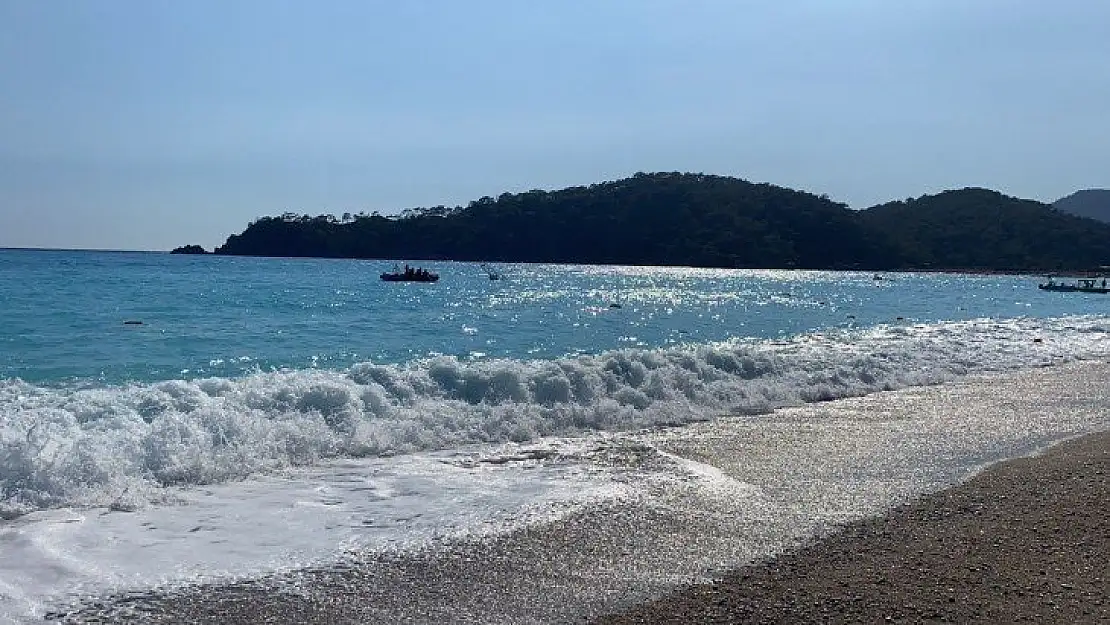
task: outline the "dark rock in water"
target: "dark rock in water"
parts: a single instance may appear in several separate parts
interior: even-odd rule
[[[186,245],[184,246],[175,248],[169,253],[174,254],[209,254],[202,246],[196,245]]]

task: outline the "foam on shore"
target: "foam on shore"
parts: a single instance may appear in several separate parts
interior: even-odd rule
[[[1033,452],[1063,438],[1110,429],[1110,392],[1104,384],[1110,365],[1088,362],[1010,374],[967,378],[951,383],[780,410],[768,415],[736,417],[672,428],[598,438],[592,446],[563,454],[522,453],[510,449],[458,458],[453,467],[494,466],[526,472],[564,463],[621,487],[580,506],[546,508],[553,514],[487,534],[458,533],[398,551],[355,550],[328,564],[237,582],[166,587],[118,601],[99,598],[102,607],[87,607],[74,618],[124,619],[138,615],[147,623],[220,618],[221,622],[364,622],[385,621],[490,623],[565,622],[611,613],[693,581],[705,581],[728,569],[773,555],[846,522],[881,513],[896,504],[964,480],[994,461]]]
[[[311,369],[256,374],[241,378],[212,378],[120,386],[42,387],[17,380],[0,380],[0,518],[67,506],[108,506],[131,509],[172,499],[172,488],[224,483],[345,458],[389,457],[476,444],[522,443],[552,436],[572,436],[705,421],[723,413],[757,415],[779,408],[951,380],[963,375],[1048,365],[1110,354],[1110,335],[1105,317],[1071,317],[1052,319],[975,320],[806,334],[780,341],[749,340],[654,349],[625,349],[552,361],[497,360],[469,362],[446,356],[399,365],[358,364],[342,372]]]

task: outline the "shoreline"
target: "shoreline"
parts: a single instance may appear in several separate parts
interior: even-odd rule
[[[636,482],[635,497],[575,510],[550,522],[518,528],[504,534],[446,539],[412,551],[355,553],[342,562],[252,579],[146,590],[120,595],[91,597],[70,611],[54,612],[48,620],[71,622],[367,623],[372,622],[461,623],[567,623],[607,617],[612,623],[657,622],[742,622],[735,613],[705,612],[698,618],[687,617],[698,606],[717,606],[718,594],[698,595],[717,580],[783,565],[796,552],[835,542],[854,528],[895,518],[919,503],[970,488],[1003,467],[1032,464],[1031,475],[1047,475],[1037,464],[1085,441],[1098,441],[1103,472],[1086,511],[1102,509],[1106,500],[1105,461],[1110,444],[1110,423],[1104,414],[1110,395],[1099,383],[1110,370],[1107,364],[1086,363],[802,406],[755,418],[738,417],[651,432],[604,453],[631,453],[614,458],[651,472],[652,463],[669,463],[663,474],[675,475],[675,461],[696,473],[678,473],[678,482]],[[687,612],[670,620],[644,620],[669,601]],[[835,567],[820,579],[853,581],[848,571]],[[808,619],[793,616],[777,622],[835,621],[833,612]],[[1024,505],[1032,510],[1048,488],[1025,494]],[[1037,390],[1063,383],[1068,391],[1047,398]],[[761,599],[781,603],[782,597],[761,586]],[[1020,498],[1012,493],[1006,500],[1012,508]],[[952,549],[940,554],[951,565]],[[741,579],[728,588],[750,586]]]
[[[824,533],[799,546],[720,575],[715,581],[684,586],[667,594],[617,600],[626,606],[613,613],[598,603],[591,615],[563,618],[503,618],[487,601],[490,595],[531,594],[537,585],[551,584],[541,560],[513,560],[514,544],[552,537],[540,527],[485,545],[460,543],[446,553],[432,550],[408,554],[385,554],[347,566],[301,571],[280,580],[253,580],[159,592],[112,597],[81,611],[46,616],[46,622],[83,623],[366,623],[370,622],[485,623],[587,622],[596,625],[707,623],[796,623],[815,622],[1100,623],[1110,619],[1105,563],[1110,560],[1110,526],[1103,511],[1110,495],[1110,430],[1066,439],[1037,454],[995,463],[961,484],[914,499],[879,516],[856,521]],[[540,613],[559,614],[556,604],[585,592],[606,593],[571,579],[549,587],[549,603]],[[573,517],[560,524],[561,547],[583,540],[593,525]],[[491,590],[487,584],[508,579],[514,582]],[[612,574],[621,576],[620,563],[613,560]],[[582,555],[597,560],[607,556],[596,552]],[[99,608],[115,605],[107,614]]]
[[[598,625],[689,623],[915,622],[974,622],[1093,623],[1110,621],[1110,579],[1106,578],[1110,552],[1110,525],[1105,512],[1110,496],[1110,431],[1065,440],[1034,456],[1007,460],[990,466],[966,482],[896,508],[884,516],[857,522],[768,561],[736,569],[712,583],[689,586],[664,597],[594,621]]]

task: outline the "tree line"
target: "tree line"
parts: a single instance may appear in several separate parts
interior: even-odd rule
[[[480,198],[464,206],[409,209],[396,216],[345,213],[341,216],[288,213],[257,219],[214,251],[218,254],[263,256],[696,266],[707,267],[891,270],[900,269],[944,269],[1042,271],[1088,268],[1110,263],[1110,224],[1064,214],[1043,203],[1009,197],[991,190],[969,188],[854,210],[825,196],[731,177],[686,173],[642,173],[625,179],[552,191],[535,190]]]

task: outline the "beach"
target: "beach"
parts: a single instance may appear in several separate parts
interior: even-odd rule
[[[46,617],[64,622],[255,623],[878,622],[1097,622],[1108,615],[1105,589],[1107,472],[1106,394],[1099,385],[1110,366],[1087,362],[779,410],[773,415],[728,419],[643,433],[634,444],[611,445],[608,462],[624,462],[650,477],[653,463],[687,463],[687,479],[680,483],[636,482],[640,496],[570,511],[552,520],[493,535],[443,539],[414,550],[351,554],[345,561],[252,579],[169,588],[101,598]],[[995,464],[999,460],[1041,453],[1068,428],[1091,435],[1066,442],[1041,455]],[[1060,390],[1047,398],[1039,390],[1047,385]]]
[[[1041,456],[1013,460],[996,465],[970,481],[899,508],[884,517],[855,523],[817,542],[760,565],[734,570],[717,582],[689,587],[664,598],[596,621],[600,625],[675,623],[875,623],[887,622],[1012,623],[1110,623],[1110,527],[1106,512],[1110,494],[1110,433],[1100,433],[1060,444]]]

